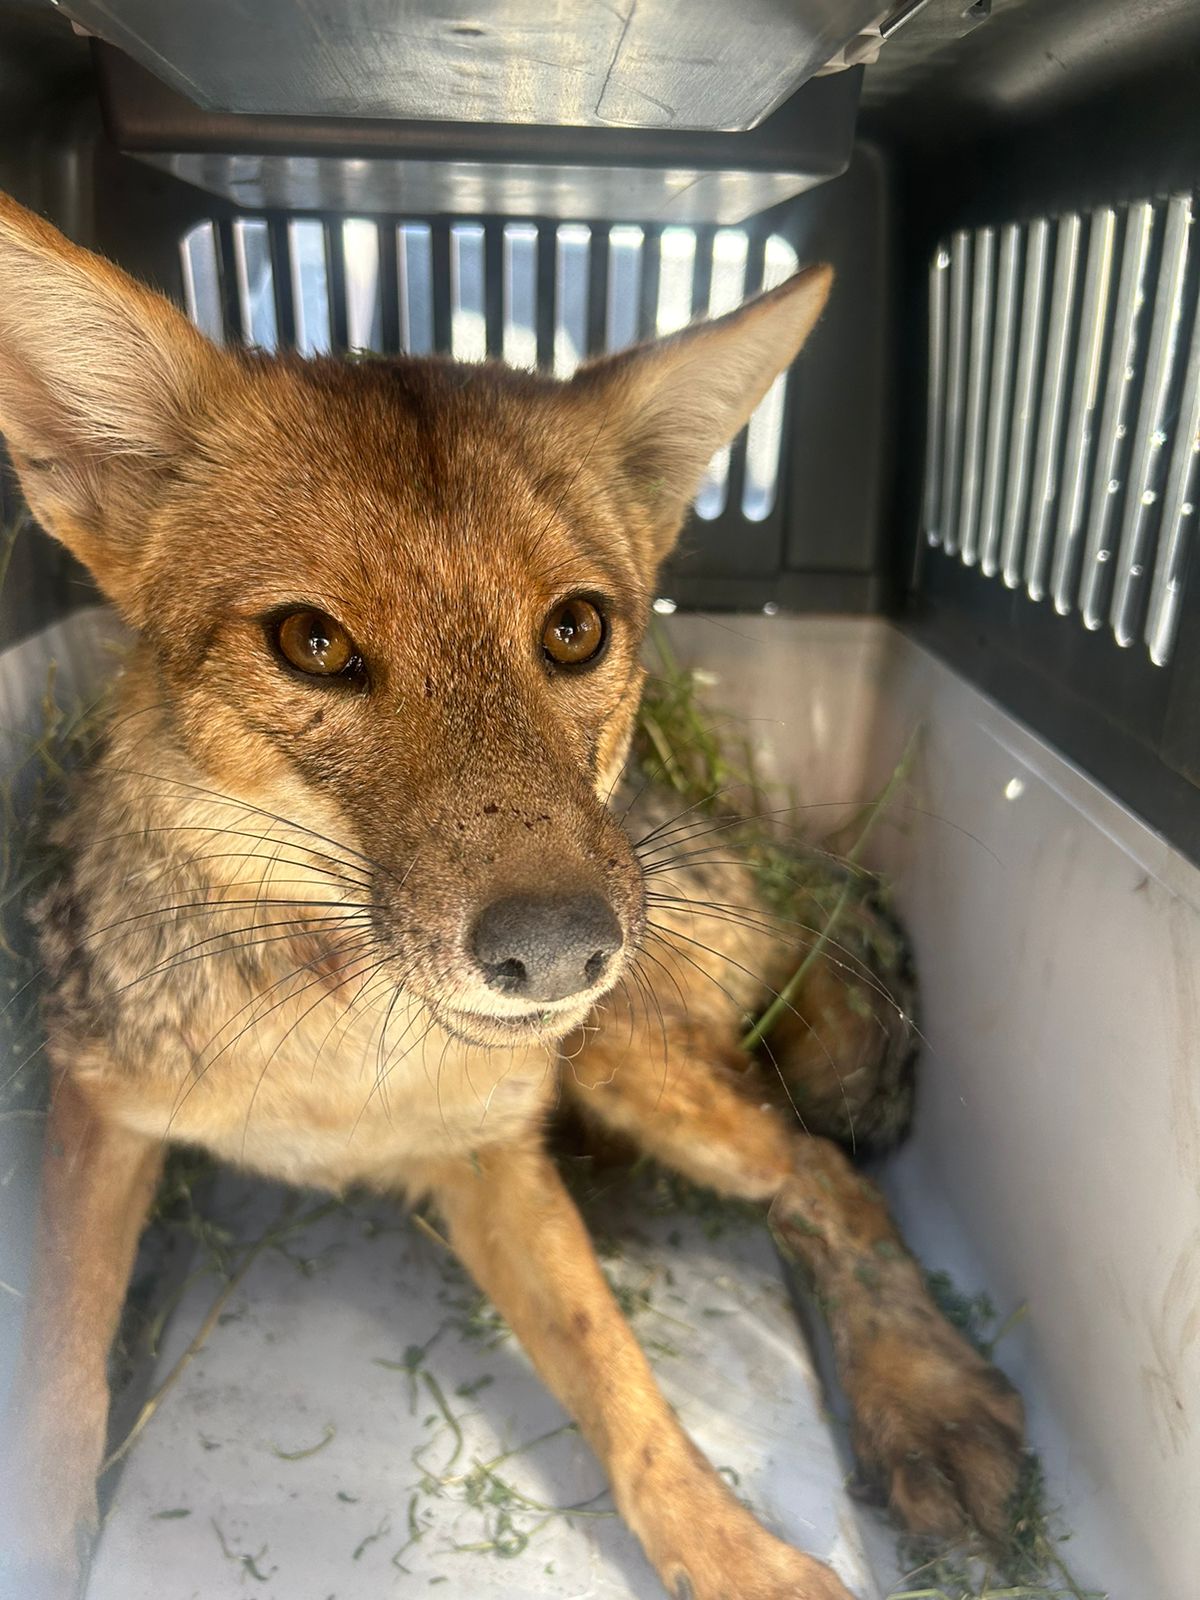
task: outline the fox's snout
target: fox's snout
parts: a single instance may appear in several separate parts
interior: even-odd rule
[[[539,1002],[558,1002],[594,989],[603,982],[624,943],[622,928],[609,901],[593,891],[571,895],[527,893],[506,896],[486,906],[470,934],[470,951],[488,987],[510,998]]]
[[[531,1030],[544,1042],[575,1029],[600,998],[619,984],[636,958],[645,924],[645,886],[636,851],[620,820],[589,784],[586,774],[564,761],[551,772],[538,760],[527,771],[494,763],[483,788],[483,769],[466,770],[453,795],[445,791],[403,818],[409,843],[380,832],[371,845],[394,863],[392,872],[376,877],[377,928],[403,980],[451,1031],[478,1042],[505,1042]],[[516,741],[515,731],[500,725],[493,729],[496,740]],[[536,809],[519,803],[534,787],[541,791]]]

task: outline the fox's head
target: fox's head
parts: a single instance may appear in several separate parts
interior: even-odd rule
[[[352,362],[262,356],[213,346],[168,302],[0,197],[0,424],[34,515],[81,559],[152,653],[180,742],[212,789],[270,807],[352,850],[366,873],[376,936],[391,954],[396,981],[426,1001],[449,1029],[489,1043],[566,1034],[619,978],[642,929],[644,888],[630,841],[606,804],[626,756],[643,679],[638,655],[658,571],[713,453],[735,435],[816,323],[832,283],[829,268],[813,268],[722,319],[587,365],[566,383],[486,366],[413,358]]]

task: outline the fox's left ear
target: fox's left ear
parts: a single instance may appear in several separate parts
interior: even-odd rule
[[[668,554],[712,456],[742,429],[774,380],[796,357],[824,308],[834,278],[831,266],[813,266],[717,320],[692,326],[679,334],[591,362],[580,369],[570,385],[595,420],[598,447],[624,477],[634,499],[649,519],[655,562]]]
[[[40,522],[91,568],[101,585],[120,601],[127,577],[141,555],[142,528],[157,487],[190,441],[193,423],[228,358],[202,337],[175,307],[103,259],[72,244],[55,229],[7,197],[0,194],[0,424],[31,507]]]

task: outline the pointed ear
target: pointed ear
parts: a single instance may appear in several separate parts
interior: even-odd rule
[[[834,278],[831,266],[813,266],[717,320],[692,326],[676,335],[594,361],[579,370],[571,385],[595,416],[635,501],[649,517],[654,560],[661,560],[671,548],[712,456],[742,429],[774,380],[797,355],[824,308]]]
[[[0,425],[34,515],[90,567],[103,588],[120,593],[122,573],[135,562],[140,525],[158,486],[192,435],[192,424],[227,358],[203,338],[176,308],[103,259],[70,243],[55,229],[7,197],[0,194]]]

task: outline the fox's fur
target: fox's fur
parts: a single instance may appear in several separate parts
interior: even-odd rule
[[[589,1119],[705,1184],[770,1207],[776,1232],[812,1276],[828,1314],[860,1459],[899,1516],[915,1529],[999,1525],[1022,1445],[1020,1401],[938,1315],[876,1192],[832,1140],[845,1099],[821,1121],[819,1074],[838,1061],[809,1050],[817,1129],[801,1130],[737,1043],[742,1018],[796,962],[795,939],[759,905],[750,873],[682,849],[692,825],[658,796],[619,788],[643,680],[638,654],[656,577],[712,453],[734,436],[820,317],[832,274],[816,266],[722,320],[586,366],[569,382],[435,360],[305,361],[214,348],[170,305],[10,201],[0,201],[0,423],[34,514],[90,568],[138,638],[102,743],[61,829],[64,872],[39,907],[53,1091],[36,1273],[0,1478],[0,1521],[23,1599],[66,1600],[83,1581],[107,1411],[105,1359],[166,1143],[179,1139],[286,1181],[432,1197],[459,1252],[601,1457],[622,1512],[676,1600],[846,1600],[834,1573],[764,1530],[682,1433],[606,1286],[581,1223],[543,1147],[544,1124],[562,1093]],[[572,992],[523,1003],[473,956],[470,930],[496,897],[533,894],[604,906],[617,945]],[[271,620],[302,607],[336,618],[362,659],[354,678],[313,679],[281,658]],[[587,596],[606,617],[606,648],[587,670],[559,670],[541,647],[547,616],[571,596]],[[864,1125],[902,1118],[903,1088],[883,1085],[868,1054],[852,1061]],[[820,964],[799,1009],[821,1017],[821,1037],[862,1043]],[[804,1060],[804,1032],[780,1042]]]

